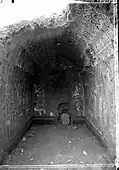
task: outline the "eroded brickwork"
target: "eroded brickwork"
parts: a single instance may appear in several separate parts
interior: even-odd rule
[[[113,35],[113,28],[111,25],[110,27],[97,42],[95,47],[96,51],[95,56],[96,57],[95,66],[92,72],[93,73],[86,73],[85,84],[85,95],[86,117],[106,140],[110,149],[112,154],[115,150],[115,146],[116,138],[115,136],[116,134],[116,124],[115,103],[115,82],[114,78],[115,76],[114,67],[115,65],[114,58]]]
[[[27,76],[19,67],[14,67],[14,69],[11,69],[11,66],[9,62],[5,60],[3,60],[1,73],[0,78],[1,82],[0,80],[0,160],[5,154],[5,150],[7,153],[7,149],[10,147],[14,140],[16,140],[16,136],[19,135],[20,131],[25,127],[31,116],[30,114],[31,108],[31,97],[30,90],[28,85]]]

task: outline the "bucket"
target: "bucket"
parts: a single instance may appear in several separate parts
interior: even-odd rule
[[[46,115],[46,111],[44,109],[40,109],[39,111],[39,115],[42,116],[42,115]]]

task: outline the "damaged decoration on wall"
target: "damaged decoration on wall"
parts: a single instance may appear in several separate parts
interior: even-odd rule
[[[35,84],[34,87],[34,91],[36,95],[36,104],[34,108],[34,112],[35,111],[39,113],[39,117],[40,116],[46,115],[45,105],[44,94],[44,86],[38,85]]]
[[[72,91],[73,93],[72,94],[73,102],[75,105],[78,112],[78,113],[82,113],[83,111],[83,91],[81,83],[74,82],[76,83],[72,85]]]

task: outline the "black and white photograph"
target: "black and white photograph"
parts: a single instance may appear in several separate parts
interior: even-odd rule
[[[117,0],[0,0],[0,170],[117,170],[119,167],[119,101],[118,44],[118,4]]]

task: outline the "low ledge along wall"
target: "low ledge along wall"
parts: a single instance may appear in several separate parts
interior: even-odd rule
[[[33,118],[28,121],[28,123],[24,125],[16,136],[11,140],[10,141],[9,146],[8,144],[4,150],[3,149],[0,155],[0,165],[4,164],[4,160],[6,159],[8,155],[17,145],[25,134],[30,128],[33,124],[49,124],[49,125],[53,124],[57,124],[56,117],[38,117],[34,116]],[[72,123],[75,124],[84,124],[88,127],[87,128],[91,130],[92,132],[96,137],[99,142],[100,142],[101,146],[108,149],[108,143],[103,137],[87,119],[83,116],[78,116],[76,120]],[[109,154],[107,158],[109,163],[114,163],[115,159],[116,158],[112,157],[110,153]]]

